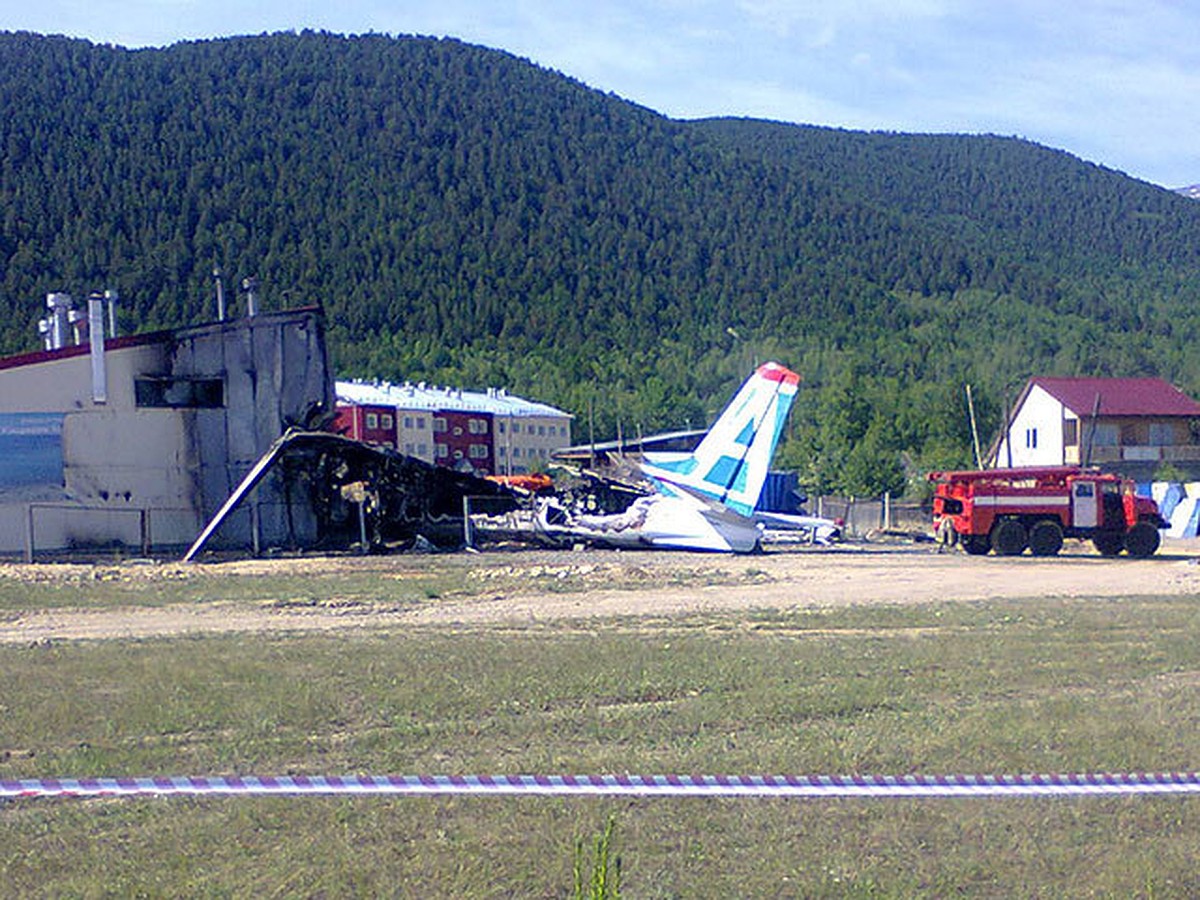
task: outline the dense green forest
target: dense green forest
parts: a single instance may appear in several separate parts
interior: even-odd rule
[[[254,274],[266,308],[322,303],[328,318],[335,366],[341,375],[508,388],[577,413],[576,435],[586,440],[590,409],[597,437],[706,424],[755,362],[775,357],[805,377],[781,456],[814,490],[897,491],[928,467],[967,464],[971,445],[962,386],[972,383],[985,442],[1021,383],[1031,374],[1160,375],[1199,395],[1200,203],[1026,141],[1007,137],[865,133],[746,120],[675,121],[499,51],[446,40],[304,33],[198,42],[138,51],[23,33],[0,34],[0,354],[35,348],[45,292],[119,289],[123,329],[143,330],[211,319],[215,265],[234,283]]]

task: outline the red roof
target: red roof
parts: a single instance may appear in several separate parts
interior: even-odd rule
[[[1039,386],[1079,417],[1091,416],[1098,394],[1100,398],[1099,415],[1104,416],[1175,416],[1200,417],[1200,404],[1170,384],[1158,378],[1093,378],[1039,377],[1031,379],[1030,386]]]

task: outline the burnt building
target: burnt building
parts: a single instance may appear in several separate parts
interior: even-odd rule
[[[107,336],[102,309],[94,295],[87,318],[72,314],[64,295],[50,295],[45,349],[0,360],[0,457],[10,461],[0,464],[0,552],[35,552],[97,546],[171,547],[188,545],[260,456],[291,426],[310,427],[334,408],[334,394],[321,313],[315,308],[266,313],[173,330],[115,337],[111,307]],[[225,525],[213,546],[305,543],[313,538],[316,522],[308,506],[290,494],[294,488],[277,475],[259,485],[254,499]]]

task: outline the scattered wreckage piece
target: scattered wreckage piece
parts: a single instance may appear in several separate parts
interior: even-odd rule
[[[292,429],[276,440],[250,470],[186,552],[184,562],[193,560],[220,526],[266,476],[273,474],[282,478],[290,516],[293,506],[302,507],[315,521],[315,537],[309,541],[292,541],[303,549],[348,549],[356,544],[362,549],[402,549],[416,544],[438,548],[457,548],[463,544],[466,501],[497,513],[516,508],[516,495],[504,485],[331,433]]]

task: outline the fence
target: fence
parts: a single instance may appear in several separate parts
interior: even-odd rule
[[[873,532],[896,531],[915,533],[928,533],[931,528],[931,513],[919,504],[911,502],[901,503],[892,500],[891,495],[886,494],[879,498],[866,498],[827,496],[815,498],[815,508],[810,505],[816,515],[844,521],[843,532],[846,536],[862,538]]]
[[[176,547],[186,545],[186,541],[197,529],[195,511],[163,507],[145,508],[127,508],[50,502],[29,504],[25,509],[24,534],[24,557],[26,562],[33,562],[38,553],[116,548],[125,548],[147,556],[154,546]]]

